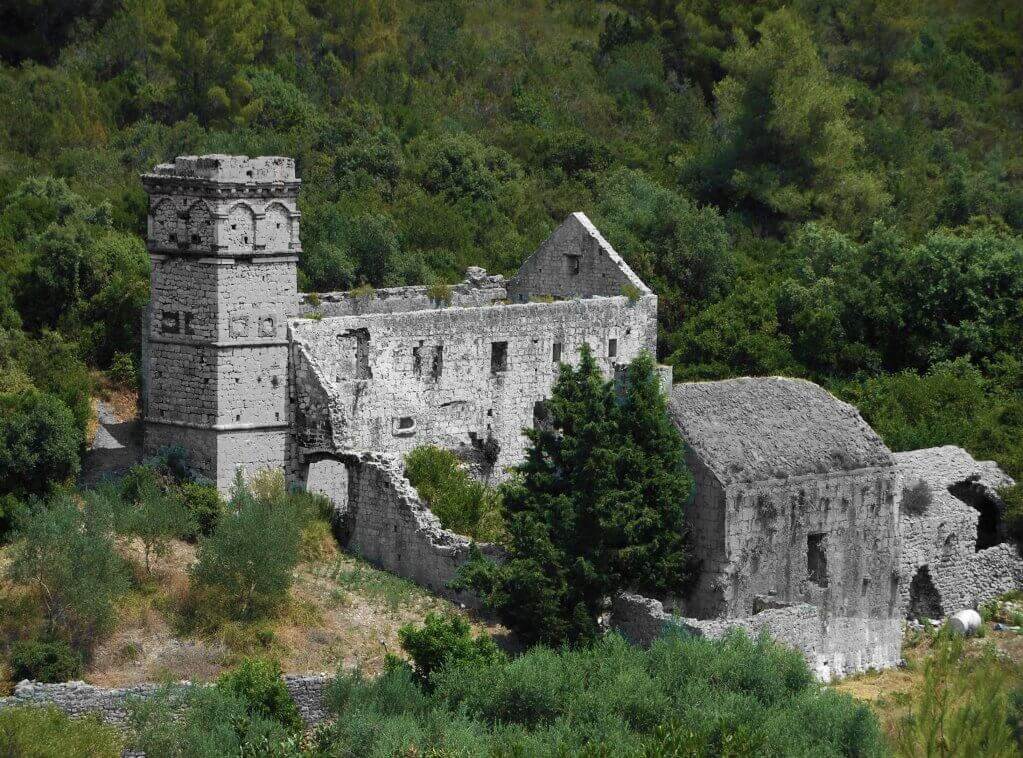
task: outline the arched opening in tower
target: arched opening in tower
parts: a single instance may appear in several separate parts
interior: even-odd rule
[[[941,619],[945,616],[940,594],[934,585],[929,571],[929,567],[925,565],[919,568],[912,578],[909,591],[910,599],[908,613],[909,617],[919,619],[925,618],[934,619]]]
[[[1001,526],[1002,517],[1000,505],[989,493],[987,489],[974,481],[966,480],[952,485],[948,487],[949,492],[955,497],[979,512],[975,550],[979,551],[997,545],[1004,541]]]

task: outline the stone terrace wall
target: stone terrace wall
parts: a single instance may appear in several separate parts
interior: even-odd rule
[[[162,690],[166,685],[148,683],[124,688],[108,689],[93,686],[79,681],[57,684],[46,684],[29,681],[23,681],[17,685],[12,696],[0,699],[0,708],[29,705],[52,705],[73,717],[96,714],[104,721],[119,726],[126,725],[128,716],[127,706],[130,700],[151,697]],[[326,688],[333,680],[332,676],[317,674],[313,675],[286,675],[282,678],[302,717],[308,725],[312,726],[328,718],[322,699]],[[189,687],[194,685],[186,681],[178,683],[177,687]]]
[[[345,477],[335,476],[320,480],[315,489],[332,500],[336,509],[335,529],[343,545],[383,569],[411,580],[435,593],[470,607],[479,607],[479,599],[470,593],[452,591],[447,585],[468,557],[471,540],[444,529],[405,477],[400,457],[374,453],[362,453],[340,456],[347,466],[347,492],[331,492],[331,487],[340,486]],[[479,544],[480,549],[491,558],[500,559],[501,550],[493,545]]]
[[[901,658],[902,622],[897,619],[875,619],[851,617],[826,618],[819,608],[806,604],[764,610],[754,615],[740,618],[709,620],[676,617],[665,612],[661,602],[633,594],[623,594],[616,599],[612,611],[612,624],[633,644],[649,645],[668,629],[676,627],[695,635],[714,639],[722,637],[729,629],[739,628],[754,637],[765,631],[777,641],[801,652],[818,678],[824,681],[870,669],[882,669],[897,666]]]

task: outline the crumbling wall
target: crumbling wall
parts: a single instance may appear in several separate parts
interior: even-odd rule
[[[812,603],[833,617],[890,617],[895,605],[899,542],[896,508],[899,473],[893,468],[881,467],[852,471],[836,471],[763,482],[733,483],[724,488],[724,540],[715,544],[722,553],[718,561],[707,565],[708,576],[700,577],[703,590],[694,594],[687,611],[703,618],[748,616],[765,603]],[[712,487],[697,495],[699,513],[720,506],[720,497]]]
[[[1012,484],[1012,480],[992,462],[977,461],[964,450],[953,445],[894,454],[902,471],[906,502],[900,507],[901,556],[899,567],[900,580],[897,611],[902,616],[922,609],[938,607],[946,614],[977,605],[1023,585],[1023,562],[1016,547],[1007,542],[977,551],[978,511],[949,491],[966,482],[986,495],[995,507],[1001,503],[996,490]],[[925,567],[937,599],[918,598],[915,604],[911,591],[913,583]],[[908,495],[908,491],[923,482],[927,495]],[[926,586],[920,580],[916,587]]]
[[[902,622],[897,619],[830,616],[817,607],[808,604],[766,609],[754,614],[742,617],[712,620],[679,617],[666,613],[659,601],[627,593],[615,599],[612,610],[612,625],[634,644],[648,645],[671,628],[678,628],[695,635],[715,639],[724,636],[728,630],[738,627],[754,638],[764,632],[780,643],[800,651],[818,677],[824,681],[870,669],[882,669],[897,666],[901,658]]]
[[[656,343],[656,296],[650,296],[633,303],[624,297],[368,315],[291,321],[296,359],[296,414],[305,430],[318,428],[318,446],[328,430],[335,450],[373,450],[403,454],[420,445],[433,444],[452,449],[474,464],[481,476],[502,477],[502,468],[521,461],[526,445],[521,429],[532,426],[536,403],[549,397],[561,362],[577,363],[579,346],[589,342],[598,363],[608,377],[643,350],[654,351]],[[329,424],[315,419],[326,411],[330,416]]]
[[[618,296],[630,291],[636,296],[652,295],[651,290],[642,282],[584,214],[576,212],[570,215],[540,246],[523,264],[507,284],[508,298],[514,302],[528,302],[531,298],[548,296],[558,298],[602,296]]]
[[[25,680],[16,685],[12,696],[0,699],[0,709],[17,706],[46,705],[55,707],[73,717],[95,714],[105,722],[124,727],[128,720],[128,706],[131,701],[150,698],[167,688],[164,684],[147,683],[124,688],[110,689],[93,686],[80,681],[52,684],[39,683]],[[313,675],[284,675],[283,680],[297,707],[301,716],[308,725],[312,726],[326,719],[327,713],[323,698],[326,689],[333,680],[332,676],[317,674]],[[194,685],[186,681],[171,686],[182,688],[207,685]]]
[[[302,293],[299,315],[307,316],[312,313],[317,313],[325,317],[334,317],[382,313],[395,313],[434,309],[444,307],[477,307],[495,304],[507,298],[504,276],[490,275],[482,268],[469,267],[465,281],[451,286],[446,293],[437,288],[424,285],[377,289],[370,292],[351,292]],[[446,294],[448,299],[437,300],[436,294]]]
[[[324,466],[328,475],[314,479],[316,490],[330,498],[335,508],[335,532],[344,547],[387,571],[409,579],[437,594],[471,607],[479,607],[479,599],[470,593],[453,591],[448,584],[468,557],[472,541],[443,528],[438,520],[405,477],[402,459],[392,455],[362,452],[342,455],[338,458],[347,468],[346,477]],[[493,545],[481,544],[480,549],[490,557],[500,559],[501,551]],[[334,489],[347,484],[346,492]]]

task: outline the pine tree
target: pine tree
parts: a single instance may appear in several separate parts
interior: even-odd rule
[[[691,495],[692,481],[685,466],[681,439],[669,420],[650,356],[639,358],[628,368],[619,398],[612,383],[604,381],[588,347],[584,346],[578,369],[563,365],[547,406],[546,423],[525,431],[531,445],[513,480],[504,486],[503,500],[508,522],[508,560],[499,566],[476,555],[463,570],[459,584],[479,592],[488,606],[527,643],[576,644],[594,639],[600,629],[596,620],[614,594],[629,587],[661,592],[679,589],[685,575],[683,508]]]

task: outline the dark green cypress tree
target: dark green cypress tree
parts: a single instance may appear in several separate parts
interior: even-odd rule
[[[631,587],[661,593],[681,587],[685,566],[683,515],[693,484],[684,463],[682,442],[668,418],[651,357],[638,358],[627,370],[619,397],[613,384],[604,380],[588,347],[583,347],[578,368],[563,365],[546,409],[545,423],[524,431],[530,441],[525,460],[502,490],[508,525],[508,561],[498,566],[477,555],[462,571],[460,585],[476,590],[507,626],[515,630],[525,643],[576,644],[593,639],[598,632],[597,618],[615,592]]]

